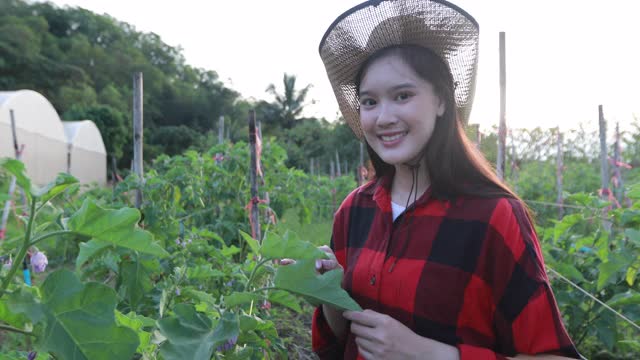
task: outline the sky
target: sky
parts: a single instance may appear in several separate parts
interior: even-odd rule
[[[630,0],[595,1],[591,0],[452,0],[455,4],[469,12],[480,24],[479,68],[476,92],[470,123],[479,123],[484,130],[499,123],[499,31],[506,32],[507,110],[507,126],[516,128],[549,127],[574,128],[580,123],[598,126],[598,105],[603,104],[605,117],[610,122],[620,122],[622,127],[631,122],[634,114],[640,118],[640,21],[637,17],[640,1]],[[326,29],[340,14],[362,1],[356,0],[236,0],[232,1],[204,0],[159,1],[154,0],[52,0],[58,6],[79,6],[100,14],[106,14],[133,25],[138,31],[157,33],[168,45],[181,47],[187,63],[193,66],[216,71],[223,82],[246,98],[274,100],[265,90],[272,82],[281,91],[283,73],[296,75],[298,88],[312,83],[305,115],[335,120],[339,110],[318,52],[318,45]]]

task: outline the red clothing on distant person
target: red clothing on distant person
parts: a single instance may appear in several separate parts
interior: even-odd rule
[[[347,197],[335,216],[331,246],[345,272],[343,286],[363,308],[386,314],[399,321],[419,335],[458,347],[461,359],[500,359],[518,354],[547,353],[581,358],[565,329],[545,272],[542,254],[534,229],[521,202],[510,198],[486,198],[461,196],[454,200],[443,200],[432,198],[430,189],[393,222],[391,213],[390,177],[383,177],[358,188]],[[353,335],[348,332],[346,339],[337,339],[328,325],[319,306],[314,313],[312,330],[313,350],[323,359],[360,359]]]

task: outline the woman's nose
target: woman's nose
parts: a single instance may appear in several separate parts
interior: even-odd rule
[[[378,127],[385,128],[393,125],[397,123],[398,119],[394,111],[393,112],[393,107],[383,103],[379,108],[379,112],[377,115],[377,119],[376,124]]]

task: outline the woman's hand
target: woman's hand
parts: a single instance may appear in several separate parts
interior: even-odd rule
[[[321,274],[338,268],[343,270],[342,266],[339,264],[333,251],[330,247],[325,245],[317,248],[324,252],[328,255],[329,259],[316,259],[316,270]]]
[[[367,360],[398,359],[459,359],[459,352],[455,347],[419,336],[403,324],[387,315],[370,310],[361,311],[345,311],[342,316],[351,321],[351,333],[355,335],[359,353]]]

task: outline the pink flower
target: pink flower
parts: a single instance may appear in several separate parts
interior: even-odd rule
[[[48,260],[45,254],[41,252],[37,251],[34,255],[31,256],[31,263],[34,272],[39,273],[44,272],[48,263]]]

